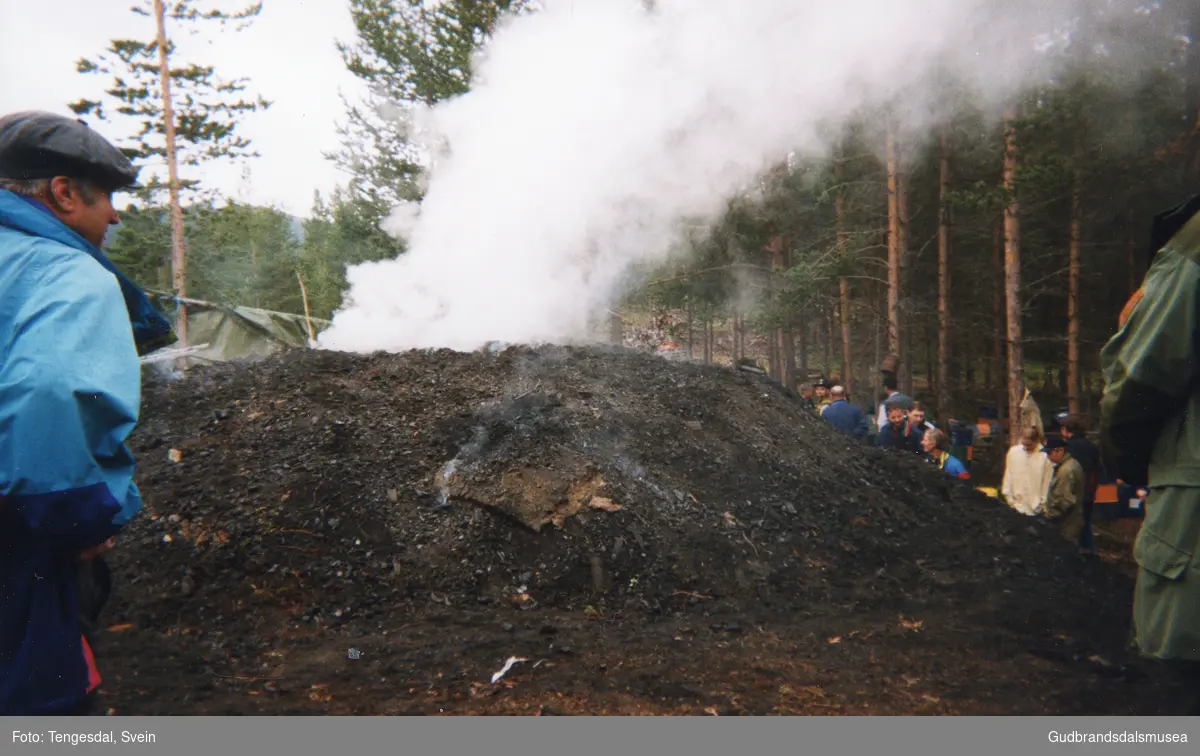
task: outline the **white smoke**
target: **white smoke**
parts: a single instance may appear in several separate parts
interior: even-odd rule
[[[422,126],[433,130],[435,163],[422,205],[398,209],[385,228],[408,242],[409,251],[396,260],[360,265],[348,270],[349,293],[320,342],[327,348],[361,351],[438,347],[469,350],[489,342],[568,342],[585,337],[591,319],[617,294],[624,271],[668,256],[685,221],[716,217],[727,199],[793,151],[799,158],[824,156],[847,123],[866,108],[888,103],[911,135],[933,128],[944,109],[935,80],[947,70],[982,93],[984,106],[996,110],[1020,89],[1049,74],[1053,61],[1046,44],[1065,29],[1075,3],[1066,0],[659,0],[649,12],[641,0],[549,0],[541,12],[518,18],[499,30],[479,64],[470,93],[436,107]]]

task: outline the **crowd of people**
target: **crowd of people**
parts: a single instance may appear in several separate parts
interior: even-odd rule
[[[1055,525],[1064,538],[1077,545],[1082,556],[1095,555],[1092,522],[1098,484],[1103,475],[1101,452],[1086,436],[1082,419],[1069,415],[1058,418],[1058,433],[1047,437],[1039,425],[1023,428],[1006,455],[1000,497],[1011,508],[1027,516],[1036,517]],[[898,391],[894,373],[883,372],[883,396],[874,419],[851,400],[846,387],[823,377],[801,392],[802,400],[830,426],[864,443],[917,455],[953,479],[970,480],[970,472],[964,461],[952,453],[949,435],[929,418],[925,405]],[[1137,489],[1131,494],[1142,501],[1148,496],[1146,489]]]
[[[827,423],[836,429],[864,443],[919,455],[952,478],[969,479],[969,472],[963,462],[951,453],[949,435],[928,418],[926,409],[921,403],[897,391],[895,376],[885,373],[884,380],[885,397],[879,406],[877,416],[872,418],[851,400],[846,387],[823,378],[801,393],[802,400]]]
[[[1064,538],[1078,546],[1081,554],[1095,555],[1092,519],[1099,480],[1103,472],[1100,451],[1085,437],[1082,419],[1069,415],[1059,419],[1059,434],[1047,437],[1040,428],[1032,425],[1021,429],[1018,440],[1007,452],[1000,494],[1006,503],[1015,510],[1028,516],[1039,517],[1056,525]]]

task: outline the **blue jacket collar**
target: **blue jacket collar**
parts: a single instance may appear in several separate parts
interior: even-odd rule
[[[117,278],[123,294],[139,354],[144,354],[172,343],[176,340],[171,324],[152,304],[144,292],[118,270],[100,250],[63,224],[46,208],[39,203],[0,189],[0,225],[28,234],[60,243],[86,253]]]

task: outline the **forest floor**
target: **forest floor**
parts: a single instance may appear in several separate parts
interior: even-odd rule
[[[1132,585],[1127,531],[1105,531],[1103,559],[1083,562],[1056,533],[911,458],[857,445],[800,407],[795,394],[755,375],[619,349],[553,348],[363,356],[300,351],[256,363],[195,369],[179,380],[147,375],[142,423],[131,440],[146,508],[110,555],[117,583],[96,654],[105,680],[98,712],[124,715],[233,714],[1171,714],[1177,695],[1158,670],[1126,652]]]

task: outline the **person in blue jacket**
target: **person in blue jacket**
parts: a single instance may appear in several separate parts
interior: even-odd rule
[[[821,412],[821,416],[828,424],[860,441],[865,441],[870,431],[867,417],[861,408],[847,400],[844,386],[834,385],[830,390],[831,403],[827,405]]]
[[[85,711],[100,681],[86,629],[95,620],[112,584],[100,555],[113,546],[113,538],[143,506],[133,478],[134,462],[125,442],[140,416],[140,355],[175,341],[170,324],[100,251],[107,229],[119,220],[110,195],[135,183],[137,171],[120,151],[78,120],[29,110],[0,117],[0,359],[0,716],[71,714]]]
[[[960,460],[949,453],[949,440],[945,432],[936,428],[925,430],[921,443],[922,449],[929,461],[934,464],[948,477],[965,480],[969,479],[969,474],[966,468]]]
[[[882,427],[876,438],[876,446],[918,454],[922,453],[921,442],[923,435],[922,431],[912,427],[907,417],[912,406],[912,400],[901,394],[896,393],[887,399],[884,404],[888,423]]]

